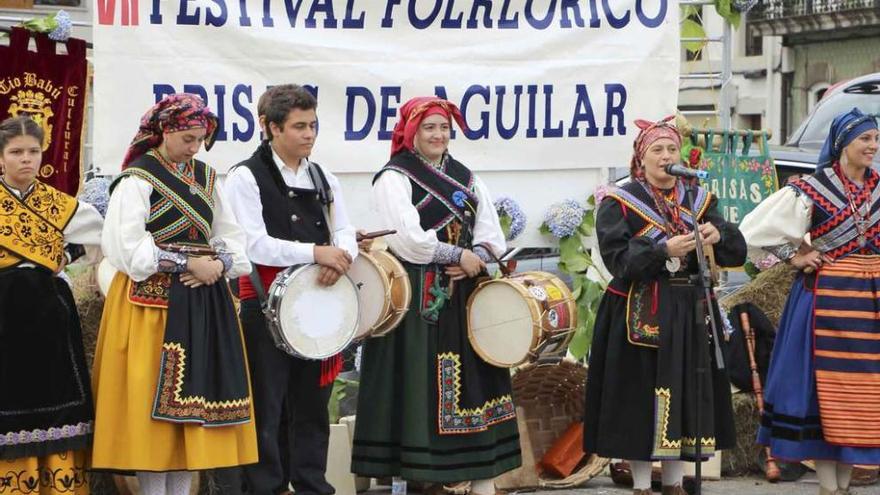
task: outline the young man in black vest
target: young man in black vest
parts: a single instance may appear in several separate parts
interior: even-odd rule
[[[250,158],[233,167],[226,181],[226,193],[236,217],[247,235],[247,252],[266,291],[278,272],[292,265],[316,263],[322,266],[319,282],[330,286],[347,271],[357,253],[356,231],[349,222],[338,178],[309,160],[316,135],[316,98],[301,86],[288,84],[270,88],[260,99],[259,111],[266,138]],[[325,479],[329,432],[328,403],[333,381],[341,368],[341,358],[337,356],[323,361],[306,360],[288,355],[276,347],[267,328],[256,290],[249,277],[239,279],[242,321],[250,367],[258,432],[259,463],[244,468],[245,482],[250,492],[259,495],[274,495],[288,491],[287,472],[296,495],[329,495],[335,492]],[[283,465],[288,457],[281,452],[280,431],[285,404],[290,414],[287,435],[292,445],[288,466]],[[328,226],[324,208],[332,209],[334,225]]]

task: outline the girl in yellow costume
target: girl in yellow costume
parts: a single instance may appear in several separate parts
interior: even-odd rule
[[[225,278],[246,275],[251,268],[244,251],[245,238],[216,184],[214,169],[193,158],[202,146],[211,147],[218,121],[199,97],[187,94],[168,95],[146,113],[123,163],[123,172],[112,184],[101,248],[110,262],[120,271],[113,280],[105,304],[96,353],[93,378],[96,397],[96,420],[92,464],[95,469],[136,470],[142,491],[145,495],[188,494],[191,476],[187,471],[255,463],[258,458],[249,384],[241,331]]]
[[[0,494],[89,494],[84,468],[84,453],[92,438],[93,416],[92,400],[82,342],[80,323],[72,293],[67,283],[55,275],[87,248],[93,260],[100,242],[102,218],[93,207],[36,180],[42,157],[43,130],[28,117],[17,117],[0,122],[0,164],[4,170],[0,182],[0,392]]]

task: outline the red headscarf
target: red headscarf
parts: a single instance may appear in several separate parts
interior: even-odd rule
[[[446,100],[432,96],[430,97],[418,97],[410,99],[399,110],[399,119],[394,128],[392,136],[391,157],[406,149],[412,151],[414,147],[414,137],[422,120],[431,115],[442,115],[451,123],[453,118],[462,130],[467,130],[462,114],[456,105]]]
[[[681,144],[681,137],[677,129],[670,121],[674,119],[674,116],[669,116],[657,122],[653,122],[637,119],[634,124],[642,130],[636,138],[633,145],[634,150],[630,165],[630,176],[636,178],[641,177],[643,173],[642,159],[650,146],[659,139],[667,138],[673,140],[680,148]]]
[[[206,128],[205,150],[209,150],[213,145],[218,124],[218,119],[199,96],[186,93],[180,93],[166,96],[147,111],[142,118],[136,135],[130,144],[122,165],[122,169],[126,168],[131,162],[162,142],[164,132],[175,132],[198,128]]]

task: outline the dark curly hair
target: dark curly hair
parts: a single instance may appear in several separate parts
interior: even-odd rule
[[[274,122],[277,126],[282,127],[290,111],[294,109],[307,110],[317,109],[317,100],[309,91],[302,86],[293,84],[285,84],[269,88],[258,100],[258,116],[265,127],[267,139],[271,140],[270,124]]]

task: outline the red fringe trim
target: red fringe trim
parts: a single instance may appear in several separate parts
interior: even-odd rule
[[[321,372],[319,384],[320,387],[324,387],[333,383],[342,370],[343,364],[342,354],[337,354],[329,358],[325,359],[321,363]]]

